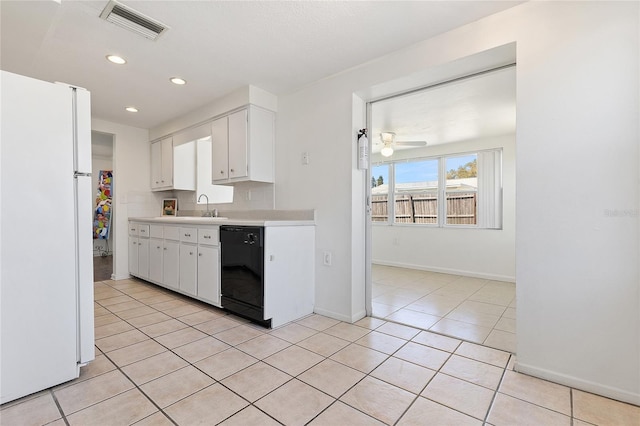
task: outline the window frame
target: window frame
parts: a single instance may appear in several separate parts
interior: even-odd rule
[[[373,177],[373,167],[388,165],[387,217],[386,221],[372,221],[372,226],[400,226],[434,228],[502,230],[503,201],[502,196],[503,187],[502,182],[502,168],[503,148],[499,147],[452,153],[395,160],[391,159],[371,163],[371,177]],[[438,213],[437,222],[433,224],[425,223],[395,222],[396,204],[395,178],[396,172],[396,164],[414,162],[428,161],[431,160],[438,160],[438,186],[437,192]],[[478,165],[477,186],[475,191],[476,195],[476,205],[475,224],[447,224],[446,171],[446,159],[453,157],[462,157],[475,154]],[[483,184],[480,174],[480,159],[481,153],[493,153],[497,158],[491,172],[496,175],[495,179],[494,193],[490,200],[498,204],[499,210],[494,211],[495,217],[489,221],[480,217],[483,210],[480,204],[486,202],[490,199],[480,194],[488,190]],[[497,223],[495,226],[488,226],[487,223]]]

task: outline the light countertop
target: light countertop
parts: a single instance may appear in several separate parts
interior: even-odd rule
[[[185,216],[181,217],[169,216],[164,216],[160,217],[139,217],[129,218],[130,221],[138,222],[183,225],[226,225],[249,226],[315,226],[315,220],[311,219],[278,219],[268,218],[270,219],[247,218],[209,217],[197,217]]]

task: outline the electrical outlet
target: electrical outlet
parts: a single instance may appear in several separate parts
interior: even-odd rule
[[[323,254],[323,264],[326,266],[331,266],[332,262],[332,253],[329,251],[325,251]]]
[[[309,165],[310,161],[309,154],[308,152],[303,152],[302,155],[301,159],[302,165]]]

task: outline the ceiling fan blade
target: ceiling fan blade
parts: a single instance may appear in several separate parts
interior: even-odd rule
[[[424,141],[396,141],[393,143],[397,146],[412,146],[417,147],[426,146],[428,142]]]

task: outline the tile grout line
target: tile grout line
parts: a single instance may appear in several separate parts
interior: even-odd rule
[[[483,422],[483,424],[487,424],[489,415],[490,414],[496,399],[499,390],[502,384],[510,361],[513,356],[513,354],[512,353],[509,357],[505,366],[503,369],[501,377],[495,390],[494,391],[491,401],[488,408],[487,409]]]
[[[392,353],[390,355],[372,348],[357,343],[358,338],[354,341],[346,340],[334,335],[325,333],[329,329],[334,326],[331,326],[321,331],[313,329],[316,333],[306,338],[307,339],[311,337],[320,333],[323,333],[328,335],[345,341],[350,343],[348,345],[336,351],[330,355],[324,358],[324,360],[319,362],[308,368],[304,371],[296,376],[291,376],[291,379],[287,381],[281,385],[273,389],[266,394],[260,397],[256,402],[264,398],[268,395],[274,392],[278,389],[290,382],[294,379],[296,379],[318,391],[324,393],[335,400],[328,406],[314,417],[314,418],[318,416],[323,412],[336,403],[343,396],[350,390],[354,388],[358,383],[362,382],[365,378],[370,377],[374,379],[379,380],[382,382],[406,391],[412,393],[403,388],[397,386],[384,380],[378,378],[370,375],[374,370],[385,362],[401,349],[407,345],[407,343],[412,342],[417,344],[421,343],[414,342],[410,339],[405,339],[382,332],[379,332],[386,335],[404,340],[406,342]],[[379,364],[374,369],[367,373],[362,372],[366,375],[361,379],[359,380],[346,390],[340,396],[336,398],[328,394],[322,390],[317,388],[316,387],[305,382],[297,377],[325,360],[329,359],[342,365],[348,368],[354,368],[341,362],[336,360],[329,358],[334,355],[350,345],[355,344],[364,348],[370,349],[383,354],[387,356],[384,361]],[[442,364],[439,369],[435,371],[435,373],[431,379],[424,385],[422,389],[415,397],[406,409],[405,409],[396,422],[406,413],[413,404],[420,396],[421,392],[425,389],[446,363],[453,355],[455,351],[462,343],[461,341],[452,352],[449,352],[449,355],[445,361]],[[201,370],[196,366],[190,363],[189,361],[185,360],[187,362],[195,368],[210,377],[222,386],[240,397],[259,410],[263,412],[260,408],[254,405],[254,403],[248,400],[241,395],[238,394],[219,381],[214,378],[210,376],[205,372]],[[273,366],[264,360],[269,357],[264,357],[266,358],[260,359],[255,363],[242,369],[235,372],[234,374],[236,374],[247,369],[248,368],[260,362],[262,362],[290,376],[290,374],[278,368]],[[377,327],[373,329],[357,326],[364,329],[369,331],[361,337],[362,338],[370,334],[375,331],[379,328],[385,324],[382,324]],[[297,345],[297,343],[294,343],[284,340],[292,345],[275,352],[268,356],[271,356],[283,351],[289,347],[296,346],[306,349],[302,347]],[[237,345],[229,345],[233,348],[253,357],[250,353],[245,352],[235,346]],[[426,368],[433,371],[433,370],[427,367],[422,366],[411,361],[403,360],[417,366],[421,367]],[[350,407],[370,417],[372,417],[368,414],[363,412],[355,407],[351,406],[352,405],[346,404]],[[417,336],[420,329],[402,324],[398,324],[409,328],[413,328],[418,331]],[[256,338],[261,336],[257,336],[241,343],[245,343]],[[444,352],[448,352],[438,348],[434,348],[432,349],[439,350]],[[448,407],[456,411],[466,415],[466,414],[459,411],[450,407]],[[171,317],[179,321],[179,318]],[[431,348],[433,347],[426,345],[422,345]],[[187,324],[189,327],[194,328],[194,327]],[[172,352],[174,351],[168,348],[166,348]],[[354,324],[345,323],[345,324],[354,325]],[[235,415],[237,413],[233,413],[231,416]],[[177,354],[176,355],[183,359],[184,359]],[[443,405],[436,401],[435,401],[438,404]],[[178,402],[179,401],[175,401],[174,404]],[[263,334],[269,334],[268,332]],[[461,340],[460,338],[455,340]],[[315,354],[316,352],[311,351]],[[310,328],[309,326],[305,328]],[[209,335],[212,337],[214,335]],[[277,336],[272,336],[277,338]],[[441,374],[446,374],[445,372]],[[353,370],[360,371],[355,369]],[[323,355],[317,354],[323,356]]]
[[[281,423],[270,415],[262,410],[258,407],[254,405],[254,403],[247,399],[243,396],[237,393],[225,385],[221,380],[217,380],[201,369],[189,361],[185,359],[178,354],[172,350],[176,348],[171,349],[159,342],[142,331],[141,332],[148,336],[150,340],[154,340],[157,343],[164,347],[170,352],[182,359],[194,368],[212,379],[215,382],[204,388],[190,394],[178,400],[173,402],[170,406],[171,406],[203,390],[216,384],[218,384],[239,397],[248,403],[248,406],[252,406],[269,417],[275,420],[276,422]],[[168,418],[176,425],[178,424],[145,393],[138,387],[136,383],[123,372],[121,371],[140,391],[142,393]],[[274,368],[276,368],[267,363],[262,359],[257,359],[257,362],[250,365],[242,369],[235,372],[231,375],[227,377],[229,377],[240,372],[245,370],[250,367],[260,362],[262,362]],[[297,377],[290,376],[287,372],[283,372],[291,377],[291,379],[286,381],[285,383],[279,386],[268,393],[264,395],[256,401],[260,400],[270,393],[283,386],[288,383]],[[222,342],[230,346],[230,347],[224,350],[227,350],[233,348],[254,358],[256,358],[252,355],[241,350],[236,348],[236,345],[231,345],[225,342],[220,340]],[[222,422],[235,415],[239,412],[246,409],[247,405],[241,409],[233,413],[227,418],[222,420]],[[192,325],[187,324],[183,322],[187,327],[203,332],[199,330]],[[156,380],[169,374],[173,373],[173,371],[162,376],[156,378],[150,381]],[[240,343],[245,343],[256,338],[261,336],[257,336]],[[116,367],[120,370],[120,367],[107,357]],[[208,337],[216,338],[213,335],[206,333]],[[273,354],[269,355],[270,356],[280,352],[287,348],[283,348],[282,350],[278,351]],[[178,318],[168,315],[173,319],[180,321]],[[191,342],[177,347],[181,347],[189,344],[194,342]],[[132,326],[140,331],[137,327],[131,324]],[[204,339],[205,337],[201,339],[197,339],[196,341]],[[262,335],[269,334],[267,333],[263,333]],[[287,340],[281,339],[289,343]],[[238,326],[243,325],[239,323]],[[220,332],[226,331],[225,329]],[[144,304],[146,306],[152,306]],[[318,331],[314,335],[320,332]],[[229,329],[236,328],[233,327]],[[165,334],[170,334],[170,332]],[[222,351],[218,353],[225,352]]]
[[[138,384],[133,381],[121,368],[121,367],[114,362],[106,353],[102,354],[114,365],[119,372],[123,375],[133,384],[135,389],[136,389],[146,397],[158,410],[160,412],[167,418],[175,425],[178,426],[178,425],[168,414],[164,412],[164,409],[160,407],[157,403],[144,392]],[[130,391],[129,390],[113,396],[107,399],[107,400],[124,393]],[[138,420],[138,422],[154,414],[150,414],[150,415]]]
[[[69,426],[69,423],[63,410],[54,392],[53,387],[49,389],[50,393],[58,410],[61,415],[64,422],[66,426]]]
[[[276,336],[271,336],[282,340],[290,344],[287,348],[284,348],[262,359],[258,359],[257,362],[261,362],[271,367],[275,368],[279,371],[281,371],[291,377],[291,379],[286,381],[285,383],[277,387],[266,394],[260,397],[257,401],[258,401],[280,388],[286,384],[291,382],[294,378],[301,382],[322,393],[327,395],[335,400],[320,412],[315,415],[310,421],[311,421],[317,417],[338,401],[339,401],[341,397],[355,387],[359,383],[366,378],[369,377],[376,379],[388,384],[399,388],[406,391],[406,389],[402,388],[378,378],[371,376],[371,374],[377,367],[372,370],[364,375],[362,379],[361,379],[346,390],[337,398],[327,394],[323,390],[319,389],[314,386],[307,383],[298,378],[302,374],[322,362],[328,359],[333,355],[343,349],[339,349],[330,355],[326,356],[319,354],[318,355],[322,356],[324,359],[313,365],[308,368],[296,376],[291,376],[287,373],[281,370],[276,367],[272,366],[264,360],[270,356],[274,355],[290,347],[294,346],[299,347],[303,349],[309,350],[298,345],[298,343],[318,334],[323,333],[336,338],[349,342],[346,347],[352,344],[355,344],[361,347],[369,349],[386,355],[385,360],[379,363],[378,366],[382,364],[392,357],[396,353],[404,347],[410,342],[417,344],[420,344],[411,340],[416,337],[420,333],[420,329],[415,327],[408,326],[401,324],[403,326],[415,329],[417,332],[415,335],[408,339],[404,339],[404,338],[381,332],[385,335],[404,340],[404,343],[390,354],[385,353],[377,350],[373,348],[370,348],[361,344],[357,343],[357,340],[361,339],[375,331],[383,325],[384,323],[372,329],[365,327],[357,326],[361,328],[368,331],[361,337],[353,341],[342,339],[340,337],[334,336],[330,334],[325,333],[327,329],[331,328],[332,326],[327,328],[323,330],[319,330],[308,327],[307,328],[314,331],[314,333],[302,340],[295,343],[280,338]],[[191,366],[192,366],[213,379],[215,381],[210,386],[217,383],[224,387],[234,394],[237,395],[244,400],[248,402],[249,405],[253,406],[260,411],[272,418],[268,413],[266,413],[258,407],[253,403],[235,392],[231,389],[230,389],[219,381],[212,377],[208,375],[208,374],[201,370],[190,362],[174,352],[174,351],[156,340],[155,339],[139,329],[139,328],[131,324],[125,319],[120,318],[117,313],[112,313],[123,321],[130,325],[145,335],[151,340],[155,341],[159,344],[164,347],[169,351],[173,353],[177,356],[182,359],[186,362]],[[403,412],[400,416],[396,422],[406,414],[409,409],[420,396],[421,393],[428,385],[439,372],[446,363],[452,357],[455,352],[460,346],[462,343],[461,341],[451,353],[450,351],[447,358],[440,367],[424,386],[421,391],[417,393],[415,397],[412,401]],[[156,407],[166,416],[168,416],[149,396],[144,393],[136,383],[123,372],[117,364],[115,364],[103,351],[103,353],[107,358],[111,362],[133,383],[135,387],[139,389]],[[250,356],[254,356],[241,350],[236,348],[236,345],[230,345],[229,343],[230,348],[234,348]],[[192,325],[182,322],[189,328],[194,329],[200,331]],[[361,411],[354,407],[348,406],[370,417],[370,415]],[[153,308],[157,311],[157,309],[152,306],[142,302],[141,303],[145,306]],[[240,343],[245,343],[261,336],[256,336],[246,341]],[[346,366],[348,368],[353,368],[345,364],[342,364],[340,361],[332,360]],[[169,315],[173,319],[183,322],[180,319]],[[234,373],[235,374],[246,369],[251,367],[249,366],[239,371]],[[204,333],[209,337],[210,336],[216,338],[212,334]],[[132,298],[137,301],[135,298],[125,293],[128,296]],[[389,322],[393,323],[393,321],[384,320],[385,322]],[[260,335],[270,334],[270,332],[267,332]],[[419,366],[419,364],[412,363],[411,361],[406,361]],[[186,345],[194,342],[188,342],[184,344]],[[231,414],[230,418],[238,412]],[[432,348],[436,350],[440,350],[442,349],[436,348]],[[432,347],[428,345],[423,345],[430,348]],[[205,337],[201,339],[197,339],[196,341],[204,339]],[[178,402],[179,401],[175,401],[172,405]],[[194,394],[190,394],[186,397],[193,395]],[[227,342],[221,341],[225,344]],[[441,403],[435,402],[439,405]],[[242,409],[237,412],[242,411],[244,408]],[[340,322],[336,324],[334,325],[340,324]],[[301,324],[297,324],[303,327]],[[170,334],[171,332],[164,334]],[[177,347],[181,347],[185,345],[183,345]],[[354,324],[348,324],[351,325],[356,325]],[[157,312],[162,312],[161,310]],[[239,326],[243,324],[238,324]],[[472,344],[477,344],[476,342]],[[311,351],[313,353],[317,352]],[[447,352],[446,350],[442,352]],[[166,374],[171,374],[170,372]],[[119,291],[121,290],[115,289]],[[251,365],[255,365],[255,363]],[[503,374],[504,376],[504,369]]]
[[[451,309],[443,316],[437,315],[433,315],[441,318],[430,327],[423,329],[430,331],[437,332],[430,329],[434,326],[448,315],[454,310],[460,307],[464,302],[469,301],[469,297],[471,297],[476,294],[482,290],[488,285],[491,280],[484,280],[484,284],[474,292],[459,303],[452,309]],[[461,276],[457,276],[457,278],[451,281],[446,283],[438,288],[426,294],[428,295],[435,294],[439,290],[466,277]],[[496,323],[500,321],[506,311],[510,306],[506,306],[506,307],[501,304],[496,304],[488,302],[476,301],[475,302],[488,304],[503,307],[504,309],[500,317]],[[407,308],[411,303],[398,309],[386,316],[381,318],[390,321],[387,317],[398,311],[402,309],[412,309]],[[477,342],[483,346],[489,336],[486,336],[482,342]],[[394,274],[391,273],[387,279],[391,280],[394,278]],[[490,335],[496,329],[494,324],[491,328]],[[406,287],[399,287],[391,286],[395,288],[393,291],[404,288]],[[467,323],[463,321],[462,322],[476,326],[478,326],[477,324]],[[504,350],[506,349],[500,348],[495,348],[500,350]],[[422,298],[413,301],[412,303],[414,303]],[[512,300],[516,298],[513,296]]]

